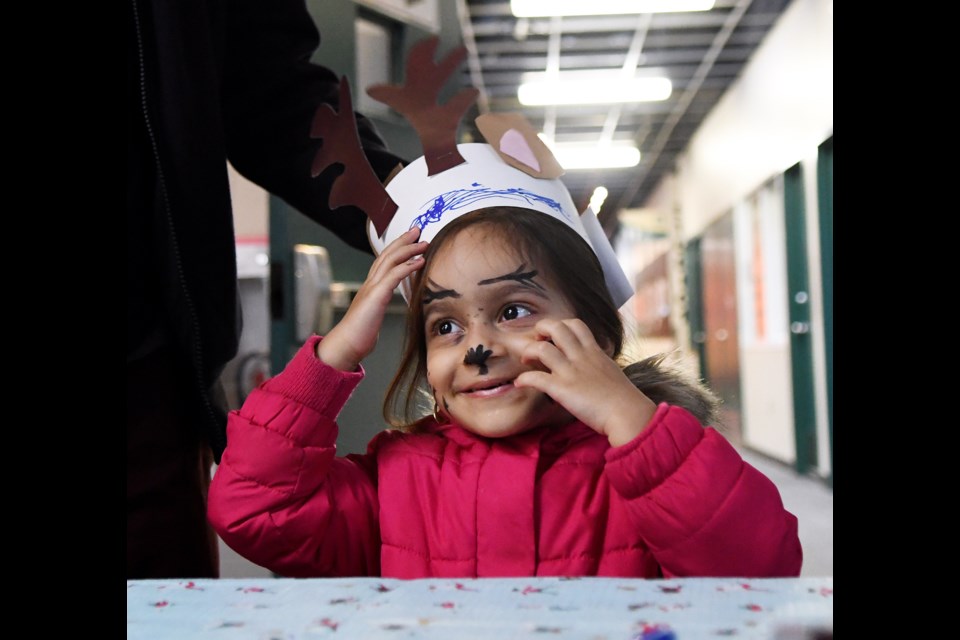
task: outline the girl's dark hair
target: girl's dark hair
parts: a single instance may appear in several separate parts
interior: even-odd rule
[[[388,424],[406,430],[415,430],[418,422],[432,413],[434,401],[426,380],[426,341],[422,300],[426,274],[433,258],[446,242],[468,227],[481,227],[490,233],[488,242],[500,241],[513,248],[527,264],[534,264],[545,273],[545,277],[558,286],[578,317],[588,326],[601,346],[611,345],[614,359],[620,359],[624,341],[624,330],[621,317],[609,294],[600,262],[587,242],[565,224],[539,212],[517,207],[492,207],[471,212],[450,222],[434,237],[424,255],[424,266],[413,277],[407,317],[407,330],[398,370],[387,391],[382,412]],[[659,354],[625,367],[624,371],[635,385],[656,403],[665,402],[686,408],[704,424],[713,424],[719,402],[715,395],[703,385],[663,365],[665,354]]]

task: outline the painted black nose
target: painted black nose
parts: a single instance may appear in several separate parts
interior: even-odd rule
[[[473,347],[469,348],[463,361],[465,365],[478,365],[480,374],[486,374],[487,370],[486,361],[492,353],[492,350],[485,350],[482,344],[478,344],[477,347]]]

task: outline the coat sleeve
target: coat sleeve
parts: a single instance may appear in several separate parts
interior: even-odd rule
[[[799,575],[803,558],[796,517],[784,509],[778,489],[766,476],[744,461],[730,443],[713,428],[705,428],[683,408],[661,404],[647,428],[635,440],[607,452],[606,472],[615,490],[628,501],[631,517],[659,562],[665,577],[787,577]]]
[[[366,232],[366,215],[356,207],[344,206],[332,211],[327,204],[331,185],[338,172],[334,167],[315,178],[311,178],[311,164],[321,142],[309,136],[315,110],[323,103],[338,109],[339,78],[347,70],[333,70],[310,61],[320,43],[320,34],[303,0],[232,0],[225,4],[226,34],[222,99],[228,157],[231,163],[245,177],[277,196],[354,247],[372,254]],[[361,146],[376,175],[383,181],[402,159],[389,151],[372,121],[355,111]],[[352,87],[355,105],[361,87]]]
[[[252,392],[239,410],[228,415],[228,445],[215,472],[208,495],[208,517],[213,527],[227,545],[253,562],[285,577],[379,576],[380,549],[374,453],[339,458],[334,455],[337,430],[335,418],[364,373],[343,373],[328,367],[314,356],[318,336],[307,341],[284,371]]]

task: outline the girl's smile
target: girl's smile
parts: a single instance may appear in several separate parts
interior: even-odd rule
[[[502,395],[508,392],[514,388],[512,379],[505,381],[486,381],[460,391],[459,393],[479,398],[484,398]]]

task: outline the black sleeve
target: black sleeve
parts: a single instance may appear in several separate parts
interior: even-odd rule
[[[320,142],[309,135],[311,122],[318,106],[326,102],[338,109],[339,78],[331,70],[311,63],[310,58],[318,46],[320,36],[303,0],[230,0],[227,4],[224,69],[223,105],[229,161],[243,176],[279,197],[356,248],[371,253],[365,230],[366,215],[356,207],[345,206],[332,211],[327,207],[330,187],[339,170],[334,166],[316,178],[310,177],[311,163]],[[382,181],[403,160],[389,151],[370,120],[357,113],[358,129],[362,145],[374,171]]]

